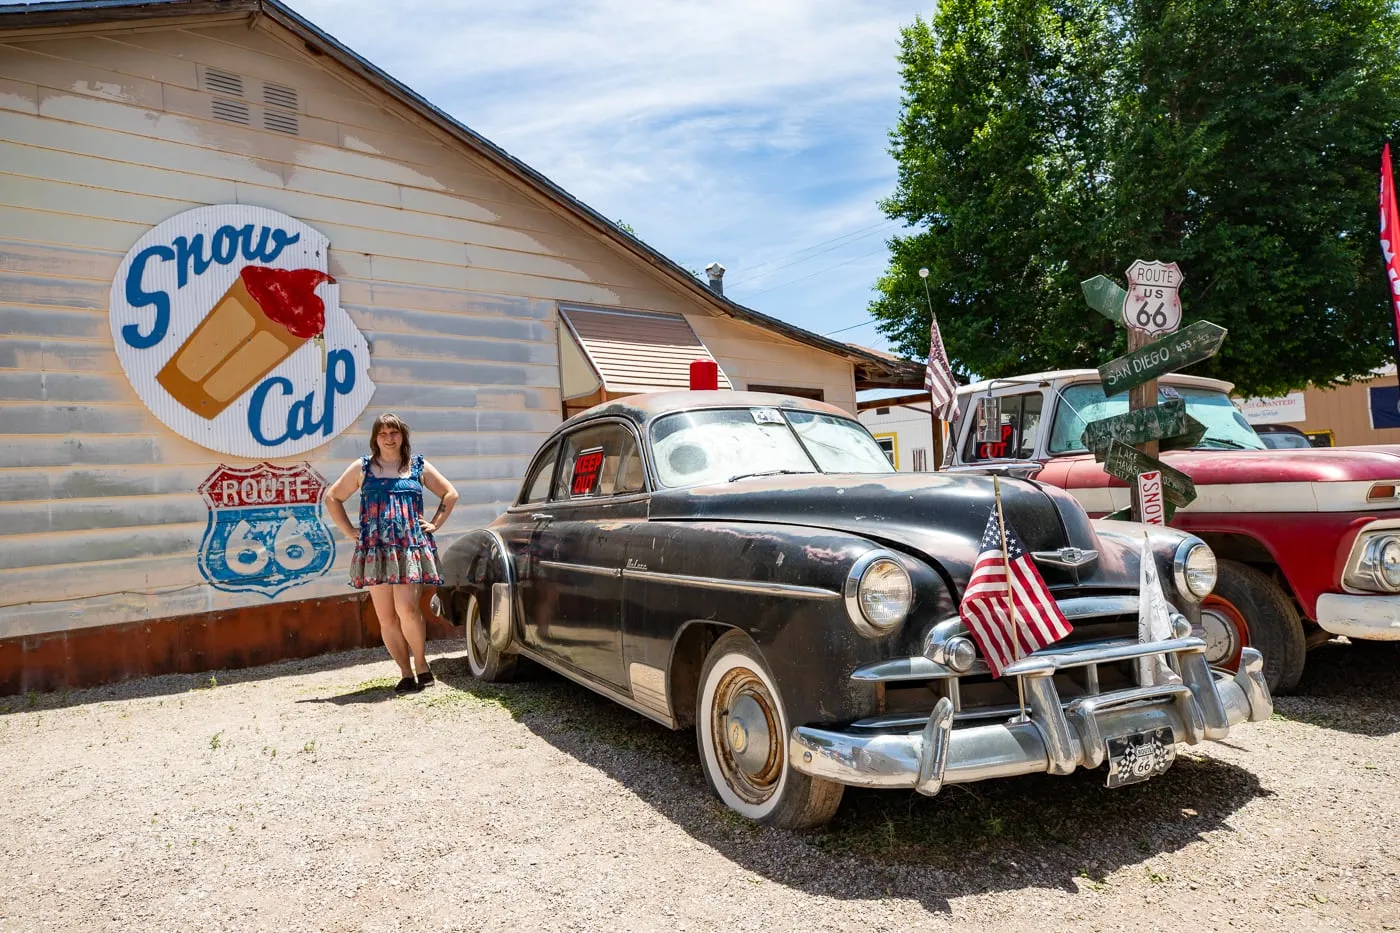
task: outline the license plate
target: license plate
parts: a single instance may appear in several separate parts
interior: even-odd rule
[[[1106,742],[1109,761],[1108,787],[1112,788],[1145,781],[1168,770],[1176,758],[1174,737],[1171,729],[1164,727],[1155,730],[1108,738]]]

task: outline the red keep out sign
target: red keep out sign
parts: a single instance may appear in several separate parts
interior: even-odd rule
[[[1148,471],[1138,475],[1137,480],[1142,522],[1157,525],[1165,525],[1165,503],[1163,495],[1162,477],[1160,471]]]

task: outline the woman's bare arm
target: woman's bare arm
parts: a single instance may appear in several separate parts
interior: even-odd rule
[[[459,498],[457,490],[437,469],[425,460],[422,474],[424,486],[442,499],[438,508],[431,519],[426,520],[420,519],[423,530],[430,534],[438,530],[452,512]]]
[[[363,469],[362,463],[357,460],[349,466],[327,491],[325,501],[326,507],[334,523],[347,537],[353,540],[358,537],[358,529],[351,523],[343,503],[360,488]]]

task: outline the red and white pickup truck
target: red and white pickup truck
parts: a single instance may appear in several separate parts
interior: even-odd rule
[[[1175,373],[1158,380],[1163,398],[1179,393],[1190,415],[1207,426],[1205,437],[1195,449],[1164,452],[1163,461],[1191,476],[1199,496],[1172,518],[1172,526],[1196,534],[1212,546],[1219,563],[1219,582],[1202,607],[1202,627],[1212,665],[1236,666],[1242,646],[1260,649],[1270,690],[1281,693],[1295,687],[1303,671],[1306,651],[1339,633],[1353,639],[1400,640],[1400,444],[1349,448],[1267,449],[1229,399],[1230,383]],[[1108,475],[1080,441],[1086,423],[1127,411],[1128,394],[1106,398],[1096,369],[1047,372],[977,383],[959,389],[963,415],[954,429],[945,468],[1005,471],[1068,489],[1095,518],[1129,505],[1128,485]],[[999,397],[1001,423],[993,443],[978,442],[977,398]]]

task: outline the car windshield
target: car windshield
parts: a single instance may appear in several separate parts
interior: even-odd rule
[[[889,473],[894,471],[883,451],[864,428],[851,420],[811,412],[773,408],[745,408],[696,411],[663,416],[652,425],[650,434],[655,466],[661,485],[673,487],[732,481],[748,476],[790,473]]]
[[[1187,413],[1205,425],[1208,432],[1198,446],[1207,448],[1263,450],[1265,445],[1224,393],[1217,390],[1186,387],[1159,390],[1159,401],[1167,401],[1172,391],[1185,400]],[[1049,453],[1058,454],[1085,450],[1081,438],[1087,423],[1129,411],[1128,393],[1106,397],[1100,384],[1080,384],[1067,387],[1060,395],[1056,416],[1049,441]]]

